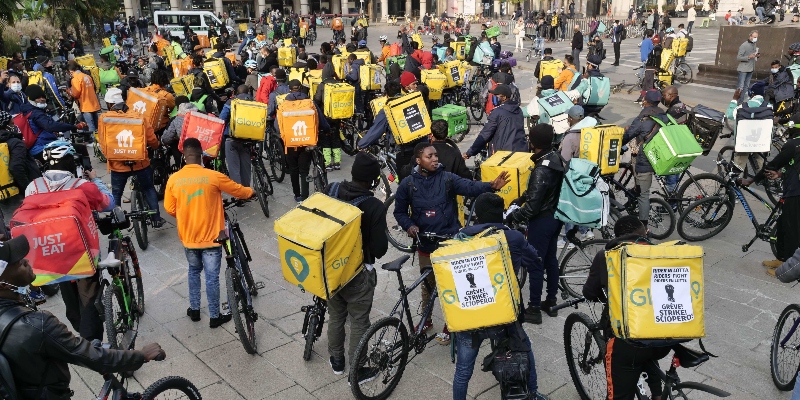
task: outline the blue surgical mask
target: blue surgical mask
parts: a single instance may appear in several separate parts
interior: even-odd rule
[[[769,71],[774,74],[779,72],[779,68],[773,68]]]
[[[43,109],[47,108],[47,104],[45,103],[36,103],[36,107],[42,109]]]

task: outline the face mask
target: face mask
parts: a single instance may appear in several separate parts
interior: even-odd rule
[[[498,97],[496,96],[492,96],[492,102],[493,106],[497,106],[500,105],[500,101]]]
[[[14,92],[17,93],[21,91],[22,90],[22,86],[21,83],[13,83],[10,85],[10,89]]]
[[[752,43],[756,43],[757,42],[757,38],[752,38],[751,41]]]
[[[43,109],[47,108],[47,104],[45,103],[36,103],[36,107],[42,109]]]
[[[12,291],[21,295],[28,295],[30,291],[28,286],[24,286],[22,287],[11,284],[7,282],[1,282],[4,284],[12,288],[13,288]]]
[[[774,74],[779,72],[779,68],[773,68],[769,71]]]

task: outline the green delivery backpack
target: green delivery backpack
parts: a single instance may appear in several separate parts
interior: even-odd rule
[[[588,106],[603,106],[607,105],[609,100],[611,91],[610,85],[610,81],[608,77],[589,77],[589,88],[588,95],[584,94],[584,104]]]
[[[607,225],[609,210],[609,186],[600,176],[600,169],[596,163],[585,159],[572,158],[568,164],[568,168],[564,175],[560,192],[558,205],[555,214],[556,219],[571,224],[593,228],[599,228]]]

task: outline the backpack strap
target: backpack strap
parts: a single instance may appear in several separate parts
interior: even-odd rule
[[[49,193],[50,191],[49,187],[43,177],[38,177],[33,180],[34,185],[36,189],[36,194],[43,193]]]
[[[0,327],[2,327],[2,332],[0,332],[0,349],[10,331],[10,327],[18,320],[25,315],[30,313],[34,311],[26,307],[18,306],[9,307],[0,313]]]

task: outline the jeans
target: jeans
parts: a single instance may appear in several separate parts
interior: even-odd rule
[[[680,174],[675,174],[671,175],[668,175],[664,176],[664,178],[665,184],[669,192],[673,192],[678,184],[680,178]]]
[[[748,92],[753,72],[738,72],[738,77],[737,88],[742,89],[740,100],[740,103],[749,100],[749,96]]]
[[[641,66],[640,67],[637,71],[637,79],[641,78],[646,69],[646,60],[645,60],[641,62]]]
[[[154,187],[153,180],[153,169],[149,166],[141,170],[129,172],[121,172],[111,171],[111,177],[112,195],[117,205],[122,205],[122,196],[129,177],[135,175],[138,180],[139,186],[143,193],[149,209],[155,212],[152,220],[161,220],[157,193]]]
[[[576,49],[572,49],[572,53],[571,51],[574,60],[573,65],[577,65],[576,66],[580,65],[580,59],[579,61],[580,54],[582,50]]]
[[[541,56],[543,55],[545,39],[542,37],[537,37],[536,40],[536,52]]]
[[[251,181],[252,165],[250,159],[250,148],[242,141],[228,138],[225,147],[225,158],[230,178],[235,182],[247,187],[251,187]]]
[[[555,300],[558,290],[558,285],[559,267],[557,257],[557,242],[562,225],[561,221],[556,220],[553,214],[547,214],[528,221],[528,226],[529,232],[536,232],[528,235],[528,241],[536,250],[543,263],[528,266],[528,271],[530,278],[530,296],[529,305],[533,307],[540,307],[541,299],[544,283],[544,274],[547,273],[547,298]],[[544,270],[539,269],[539,265],[543,265]]]
[[[466,400],[468,385],[473,373],[476,359],[479,352],[481,343],[489,337],[484,329],[475,333],[480,338],[479,342],[473,344],[478,347],[473,347],[472,332],[468,331],[455,333],[455,340],[457,356],[456,366],[453,381],[453,400]],[[538,389],[537,375],[535,365],[535,361],[531,346],[530,340],[525,333],[526,343],[529,349],[528,353],[529,369],[528,389],[529,393],[535,393]],[[509,331],[515,332],[517,328],[516,324],[509,325]]]
[[[695,21],[689,21],[687,27],[687,31],[688,33],[692,33],[692,29],[694,22]]]
[[[220,313],[220,291],[219,276],[221,264],[222,252],[222,247],[204,249],[193,249],[185,248],[185,254],[189,265],[188,274],[189,297],[190,307],[193,310],[199,310],[201,299],[201,270],[205,272],[206,289],[208,304],[209,314],[211,318],[218,318]]]
[[[791,400],[800,400],[800,370],[798,373],[798,377],[793,391],[792,394]]]
[[[649,199],[651,186],[654,173],[652,172],[635,173],[635,184],[639,187],[640,191],[638,199],[639,217],[639,221],[647,221],[649,218],[650,201]]]
[[[764,20],[764,11],[765,11],[764,7],[760,7],[760,6],[756,8],[756,12],[758,16],[760,22]]]
[[[88,131],[92,132],[96,132],[98,128],[98,120],[99,116],[98,112],[83,112],[84,121],[87,125]]]
[[[327,331],[329,343],[328,348],[329,353],[332,357],[339,358],[344,357],[345,327],[346,319],[350,318],[350,339],[347,355],[351,361],[361,338],[370,326],[370,315],[377,278],[375,268],[370,271],[365,268],[354,277],[349,283],[328,300],[328,314]]]

